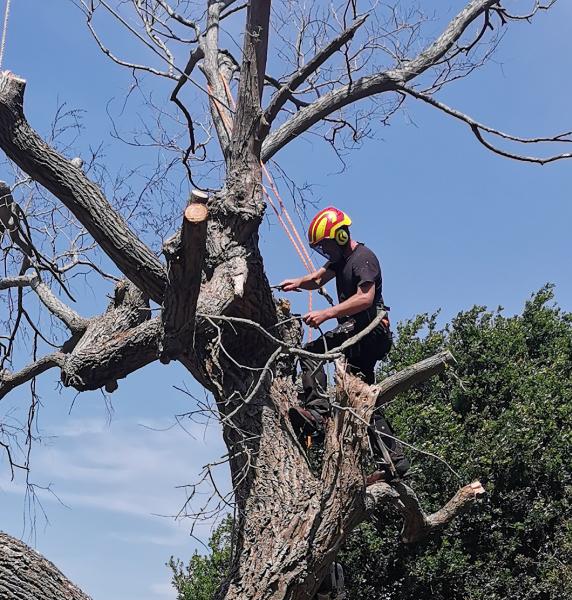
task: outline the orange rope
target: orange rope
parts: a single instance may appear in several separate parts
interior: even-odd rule
[[[280,223],[299,256],[303,264],[308,271],[308,272],[312,272],[312,267],[311,263],[308,263],[304,255],[301,251],[295,240],[286,223],[283,219],[274,202],[268,192],[264,185],[263,190]]]
[[[292,220],[280,195],[266,166],[261,162],[262,169],[270,184],[271,188],[279,203],[281,209],[284,213],[289,224],[297,239],[297,241],[308,263],[314,272],[315,267],[293,221]]]
[[[261,161],[261,165],[263,172],[267,179],[273,193],[278,201],[281,211],[279,211],[274,201],[265,186],[263,185],[263,191],[279,222],[297,253],[302,263],[309,273],[315,271],[315,267],[292,219],[265,164]],[[235,108],[235,102],[227,81],[223,75],[219,72],[220,77],[225,89],[227,100],[232,107]],[[232,125],[227,114],[219,108],[218,104],[215,100],[215,105],[229,135],[232,128]],[[308,291],[308,312],[312,311],[313,303],[313,295],[312,291]],[[308,337],[312,341],[313,332],[309,328]],[[281,212],[285,215],[287,223],[283,219]],[[206,88],[211,88],[208,84]]]

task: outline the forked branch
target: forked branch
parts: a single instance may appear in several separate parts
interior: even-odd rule
[[[397,85],[404,85],[429,69],[441,60],[462,36],[472,23],[498,2],[498,0],[472,0],[448,25],[439,37],[412,60],[404,62],[398,67],[363,77],[325,94],[305,108],[300,110],[266,138],[263,145],[261,159],[266,162],[288,143],[317,123],[343,107],[370,96],[390,91],[396,91]]]
[[[311,74],[315,72],[336,52],[351,40],[354,36],[356,32],[366,21],[368,15],[364,15],[355,21],[338,36],[320,51],[302,67],[285,83],[280,87],[278,91],[273,97],[265,113],[263,120],[264,127],[268,129],[280,110],[288,100],[292,98],[292,94]]]
[[[478,480],[460,489],[447,504],[437,511],[429,515],[424,512],[414,491],[408,486],[402,482],[386,483],[377,483],[367,488],[366,499],[368,512],[371,514],[384,503],[394,506],[404,518],[403,528],[401,533],[402,539],[405,543],[416,543],[431,534],[439,531],[447,525],[454,519],[468,510],[479,499],[485,494],[485,489]]]
[[[572,158],[572,152],[561,153],[543,158],[514,153],[498,147],[484,138],[483,133],[487,133],[494,137],[521,144],[531,144],[535,145],[547,143],[558,144],[572,143],[572,130],[549,137],[526,138],[512,135],[479,122],[467,115],[426,94],[405,86],[398,86],[399,90],[430,105],[462,122],[466,123],[480,143],[493,152],[502,156],[516,160],[535,163],[542,165],[559,160]]]

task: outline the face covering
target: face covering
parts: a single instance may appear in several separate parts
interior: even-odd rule
[[[324,248],[324,243],[319,243],[315,245],[314,244],[313,249],[323,256],[328,260],[333,263],[338,261],[342,258],[343,254],[343,248],[335,243],[328,244],[328,248]]]

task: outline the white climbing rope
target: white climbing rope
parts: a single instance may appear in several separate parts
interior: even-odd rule
[[[4,19],[3,27],[2,38],[0,45],[0,71],[2,66],[5,48],[7,33],[9,17],[10,14],[11,0],[6,0],[5,12]]]

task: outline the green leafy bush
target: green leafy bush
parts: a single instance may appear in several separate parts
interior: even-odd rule
[[[168,565],[173,572],[172,582],[177,592],[177,600],[211,600],[222,581],[228,570],[231,551],[231,540],[233,521],[231,515],[228,515],[215,530],[208,543],[210,554],[203,556],[195,552],[186,566],[180,559],[170,558]]]
[[[386,511],[376,516],[376,527],[366,523],[353,534],[340,559],[345,566],[350,599],[380,599],[547,600],[572,598],[572,317],[551,303],[554,291],[547,285],[527,303],[521,316],[504,317],[501,309],[490,313],[480,306],[459,314],[446,328],[438,329],[435,316],[424,315],[399,326],[397,343],[389,361],[382,369],[385,375],[447,348],[459,361],[454,368],[397,398],[386,410],[399,437],[421,449],[439,455],[459,474],[458,478],[444,464],[427,455],[409,450],[412,465],[410,481],[428,511],[442,506],[459,486],[479,478],[488,492],[485,500],[447,528],[443,534],[411,548],[401,544],[395,516]]]

